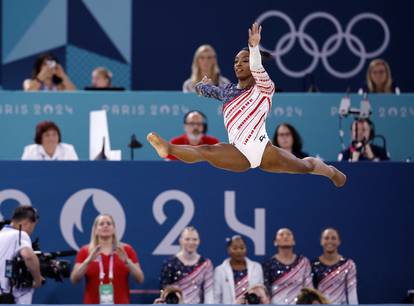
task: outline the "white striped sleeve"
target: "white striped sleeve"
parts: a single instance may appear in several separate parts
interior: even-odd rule
[[[255,80],[257,86],[262,93],[266,95],[273,95],[275,90],[275,86],[273,82],[264,68],[262,62],[260,51],[258,46],[254,47],[249,47],[249,64],[251,72]]]

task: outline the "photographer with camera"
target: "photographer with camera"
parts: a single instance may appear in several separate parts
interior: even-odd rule
[[[0,232],[0,303],[5,304],[31,304],[34,288],[40,287],[43,279],[40,272],[40,266],[38,258],[33,251],[32,246],[32,242],[29,236],[31,235],[35,228],[39,217],[36,210],[33,207],[26,205],[15,208],[10,224],[4,226]],[[13,266],[14,260],[19,255],[21,256],[27,269],[33,277],[33,282],[31,287],[23,288],[16,288],[13,279]]]
[[[236,304],[271,304],[270,297],[269,293],[266,287],[262,284],[256,284],[247,289],[247,290],[245,294],[236,300]]]
[[[65,72],[62,66],[59,62],[56,57],[51,54],[45,53],[47,54],[40,55],[36,60],[33,68],[32,75],[31,79],[26,79],[23,83],[23,89],[26,91],[55,91],[76,90],[75,86]]]
[[[166,286],[161,292],[160,297],[156,299],[155,300],[153,304],[184,304],[183,293],[181,289],[177,286]]]
[[[352,133],[352,141],[350,146],[346,149],[341,152],[338,157],[338,161],[347,161],[351,162],[366,161],[384,161],[389,160],[389,156],[385,148],[376,145],[372,143],[375,136],[375,130],[373,122],[367,118],[354,120],[351,127]]]

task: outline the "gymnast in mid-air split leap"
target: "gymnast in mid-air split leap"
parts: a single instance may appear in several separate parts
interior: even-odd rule
[[[147,139],[157,152],[160,157],[165,158],[170,154],[187,163],[193,163],[206,161],[215,167],[235,172],[242,172],[252,168],[260,167],[263,171],[278,173],[295,173],[300,174],[307,173],[325,176],[330,179],[338,187],[342,187],[346,181],[346,176],[333,166],[327,165],[318,158],[308,157],[301,159],[297,158],[292,154],[271,144],[266,131],[265,122],[267,115],[271,109],[273,95],[276,87],[263,67],[259,45],[261,37],[261,26],[255,23],[249,30],[248,48],[239,51],[234,60],[234,69],[239,84],[230,84],[220,87],[213,85],[210,79],[204,77],[202,81],[196,85],[196,92],[202,96],[214,98],[223,102],[223,111],[224,123],[228,133],[229,144],[223,143],[212,145],[191,146],[187,145],[172,145],[154,132],[148,134]]]

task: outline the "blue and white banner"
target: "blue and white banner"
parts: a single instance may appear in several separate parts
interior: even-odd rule
[[[69,93],[39,93],[1,92],[0,97],[0,130],[5,131],[0,138],[0,160],[16,160],[21,158],[24,146],[33,143],[36,124],[42,120],[51,120],[56,122],[61,129],[63,142],[73,144],[81,160],[86,160],[89,156],[89,112],[93,110],[106,109],[108,113],[109,131],[112,149],[121,149],[123,160],[130,160],[130,152],[127,146],[133,133],[145,145],[135,153],[136,160],[159,160],[158,156],[146,141],[146,134],[154,130],[167,139],[183,134],[183,117],[187,111],[197,109],[203,111],[208,118],[209,133],[224,142],[228,142],[221,111],[222,105],[220,101],[198,97],[194,94],[185,94],[174,92],[146,92],[100,93],[85,92]],[[276,126],[283,122],[291,123],[299,132],[303,139],[305,151],[312,155],[317,155],[326,160],[337,160],[338,153],[342,150],[338,125],[339,121],[338,110],[343,94],[288,94],[274,94],[272,109],[268,116],[266,124],[269,137],[273,138]],[[414,94],[397,95],[373,95],[369,97],[372,108],[372,119],[375,124],[376,133],[385,136],[392,161],[403,161],[414,158],[414,137],[410,134],[414,129]],[[347,147],[350,143],[350,129],[353,118],[349,117],[343,120],[344,142]],[[357,95],[351,95],[352,107],[359,108],[362,97]],[[382,145],[382,140],[376,139],[377,144]]]
[[[358,290],[361,303],[387,303],[401,301],[407,290],[414,287],[412,273],[414,269],[412,236],[414,237],[412,184],[414,173],[414,164],[397,163],[369,164],[338,164],[350,179],[343,189],[337,189],[326,179],[318,176],[269,174],[256,170],[238,174],[218,170],[206,165],[187,165],[179,163],[147,162],[0,162],[0,214],[7,219],[17,204],[31,204],[39,210],[41,217],[33,237],[39,237],[42,248],[46,251],[76,249],[89,242],[92,222],[99,213],[109,213],[114,216],[118,236],[137,250],[146,278],[142,286],[132,285],[134,289],[158,289],[160,267],[163,260],[178,250],[177,238],[185,226],[192,225],[199,229],[201,240],[200,253],[212,259],[216,266],[226,257],[226,238],[238,233],[246,238],[249,257],[261,261],[274,254],[273,240],[275,231],[282,227],[290,227],[295,234],[296,252],[314,259],[321,254],[319,239],[321,230],[329,225],[338,228],[342,242],[340,253],[355,260],[358,271]],[[48,280],[47,284],[36,292],[35,303],[80,303],[82,299],[82,285],[74,286],[67,281],[60,285]],[[153,295],[133,296],[133,302],[152,303]]]

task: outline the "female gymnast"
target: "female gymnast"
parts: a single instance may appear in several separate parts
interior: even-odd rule
[[[191,146],[170,144],[154,132],[149,133],[147,139],[157,152],[160,157],[164,158],[170,154],[187,163],[193,163],[206,161],[215,167],[235,172],[242,172],[252,168],[260,167],[263,171],[279,173],[307,173],[325,176],[330,179],[338,187],[342,187],[346,181],[346,176],[333,166],[327,165],[317,158],[311,157],[300,159],[288,152],[272,145],[268,138],[265,126],[265,122],[267,115],[271,109],[272,97],[275,91],[275,86],[263,66],[259,45],[261,37],[261,26],[255,23],[249,30],[248,48],[242,50],[235,56],[234,67],[235,73],[239,84],[229,84],[222,87],[215,86],[206,76],[196,86],[197,93],[203,96],[217,99],[223,102],[223,114],[225,126],[228,132],[229,144],[223,143],[212,145]]]

